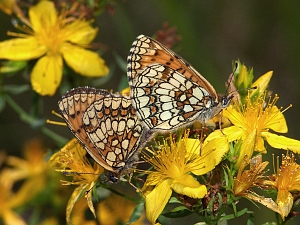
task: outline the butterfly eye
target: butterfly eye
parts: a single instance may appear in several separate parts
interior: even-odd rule
[[[234,96],[235,95],[232,95],[228,96],[223,96],[221,101],[222,103],[222,108],[226,108],[230,103],[232,99]]]
[[[106,182],[109,183],[117,183],[119,179],[118,178],[117,176],[116,178],[116,174],[109,172],[107,172],[106,177]]]

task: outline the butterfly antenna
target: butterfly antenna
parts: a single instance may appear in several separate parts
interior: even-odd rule
[[[53,121],[48,119],[47,118],[46,123],[54,125],[65,126],[66,126],[68,125],[64,122]],[[56,116],[62,119],[62,116],[58,113],[53,110],[52,111],[51,113]]]
[[[227,95],[232,93],[233,92],[228,93],[229,91],[230,85],[233,80],[234,76],[234,74],[236,71],[238,67],[238,63],[239,62],[235,61],[235,65],[233,70],[229,77],[227,84],[226,93],[225,91],[225,96],[227,96]]]
[[[237,90],[232,91],[228,94],[231,94],[235,92],[245,91],[246,89],[246,91],[251,90],[256,90],[257,88],[257,86],[252,87],[246,88],[245,88]]]

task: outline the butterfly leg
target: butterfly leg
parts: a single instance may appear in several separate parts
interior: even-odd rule
[[[131,181],[133,176],[133,172],[132,171],[129,175],[128,183],[135,189],[136,189],[136,192],[141,193],[144,198],[145,198],[145,196],[140,188],[136,187]],[[137,178],[140,180],[141,180],[143,179]]]

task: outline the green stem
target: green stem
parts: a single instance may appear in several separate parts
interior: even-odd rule
[[[22,121],[27,123],[31,125],[40,124],[41,124],[41,122],[35,118],[33,117],[21,108],[12,98],[7,95],[3,95],[6,101],[14,111],[16,111]],[[43,132],[42,133],[46,135],[52,139],[58,144],[56,145],[62,146],[68,141],[67,139],[55,133],[49,129],[43,126],[39,129]],[[42,124],[45,124],[45,120],[44,122]]]
[[[65,138],[60,135],[59,135],[51,130],[45,127],[41,127],[41,129],[42,133],[46,135],[56,142],[56,144],[60,147],[64,146],[69,140]]]

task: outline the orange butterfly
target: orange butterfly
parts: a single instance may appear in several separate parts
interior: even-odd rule
[[[142,125],[136,116],[131,104],[130,97],[110,93],[104,90],[85,87],[81,87],[73,89],[66,93],[58,103],[59,109],[63,118],[74,135],[94,160],[110,173],[107,173],[108,181],[115,182],[125,174],[129,173],[134,164],[138,159],[138,150],[140,146],[141,137],[143,133],[143,129]]]
[[[160,43],[151,38],[144,35],[139,35],[133,43],[128,58],[127,73],[129,84],[131,91],[132,103],[137,115],[149,132],[173,130],[199,120],[204,123],[219,113],[224,108],[228,106],[233,96],[232,94],[223,97],[219,97],[211,84],[202,76],[187,62],[181,57]]]

